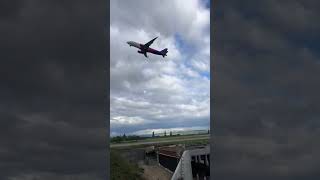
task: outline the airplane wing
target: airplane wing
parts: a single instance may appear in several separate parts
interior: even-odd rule
[[[159,37],[157,37],[153,39],[152,40],[145,44],[143,45],[147,48],[149,48],[149,47],[154,41],[155,40]]]

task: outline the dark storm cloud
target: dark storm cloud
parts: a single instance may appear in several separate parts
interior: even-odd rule
[[[319,179],[319,163],[320,156],[316,153],[320,146],[316,139],[320,132],[318,120],[320,114],[319,99],[320,84],[317,79],[320,74],[320,67],[318,50],[320,46],[314,42],[319,38],[318,32],[320,28],[316,20],[320,18],[319,13],[315,7],[318,3],[317,1],[263,1],[256,2],[234,1],[214,3],[214,16],[213,23],[215,28],[213,45],[214,53],[214,95],[214,131],[216,136],[214,146],[214,165],[213,176],[218,179]]]
[[[0,2],[0,46],[1,50],[0,57],[2,63],[0,69],[1,91],[0,95],[1,99],[0,154],[0,179],[33,179],[67,179],[73,177],[77,178],[104,179],[106,168],[106,123],[104,114],[106,81],[105,74],[106,52],[106,32],[107,22],[106,5],[104,1],[80,1],[21,0]]]

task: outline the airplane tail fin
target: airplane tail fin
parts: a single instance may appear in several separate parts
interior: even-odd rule
[[[167,48],[166,48],[162,50],[161,53],[163,57],[167,56],[167,52],[168,52]]]

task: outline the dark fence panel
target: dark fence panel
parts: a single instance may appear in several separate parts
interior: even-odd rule
[[[159,163],[164,167],[168,169],[173,172],[174,172],[178,164],[178,159],[173,157],[167,156],[160,154],[159,155]]]

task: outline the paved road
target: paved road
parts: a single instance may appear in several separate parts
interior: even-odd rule
[[[209,136],[207,135],[203,136],[202,134],[201,136],[187,137],[175,138],[171,139],[169,138],[163,139],[159,139],[156,141],[148,141],[134,142],[130,143],[112,144],[110,146],[111,148],[122,147],[127,147],[139,145],[145,145],[158,144],[167,143],[176,142],[187,141],[200,140],[204,140],[209,139]]]

